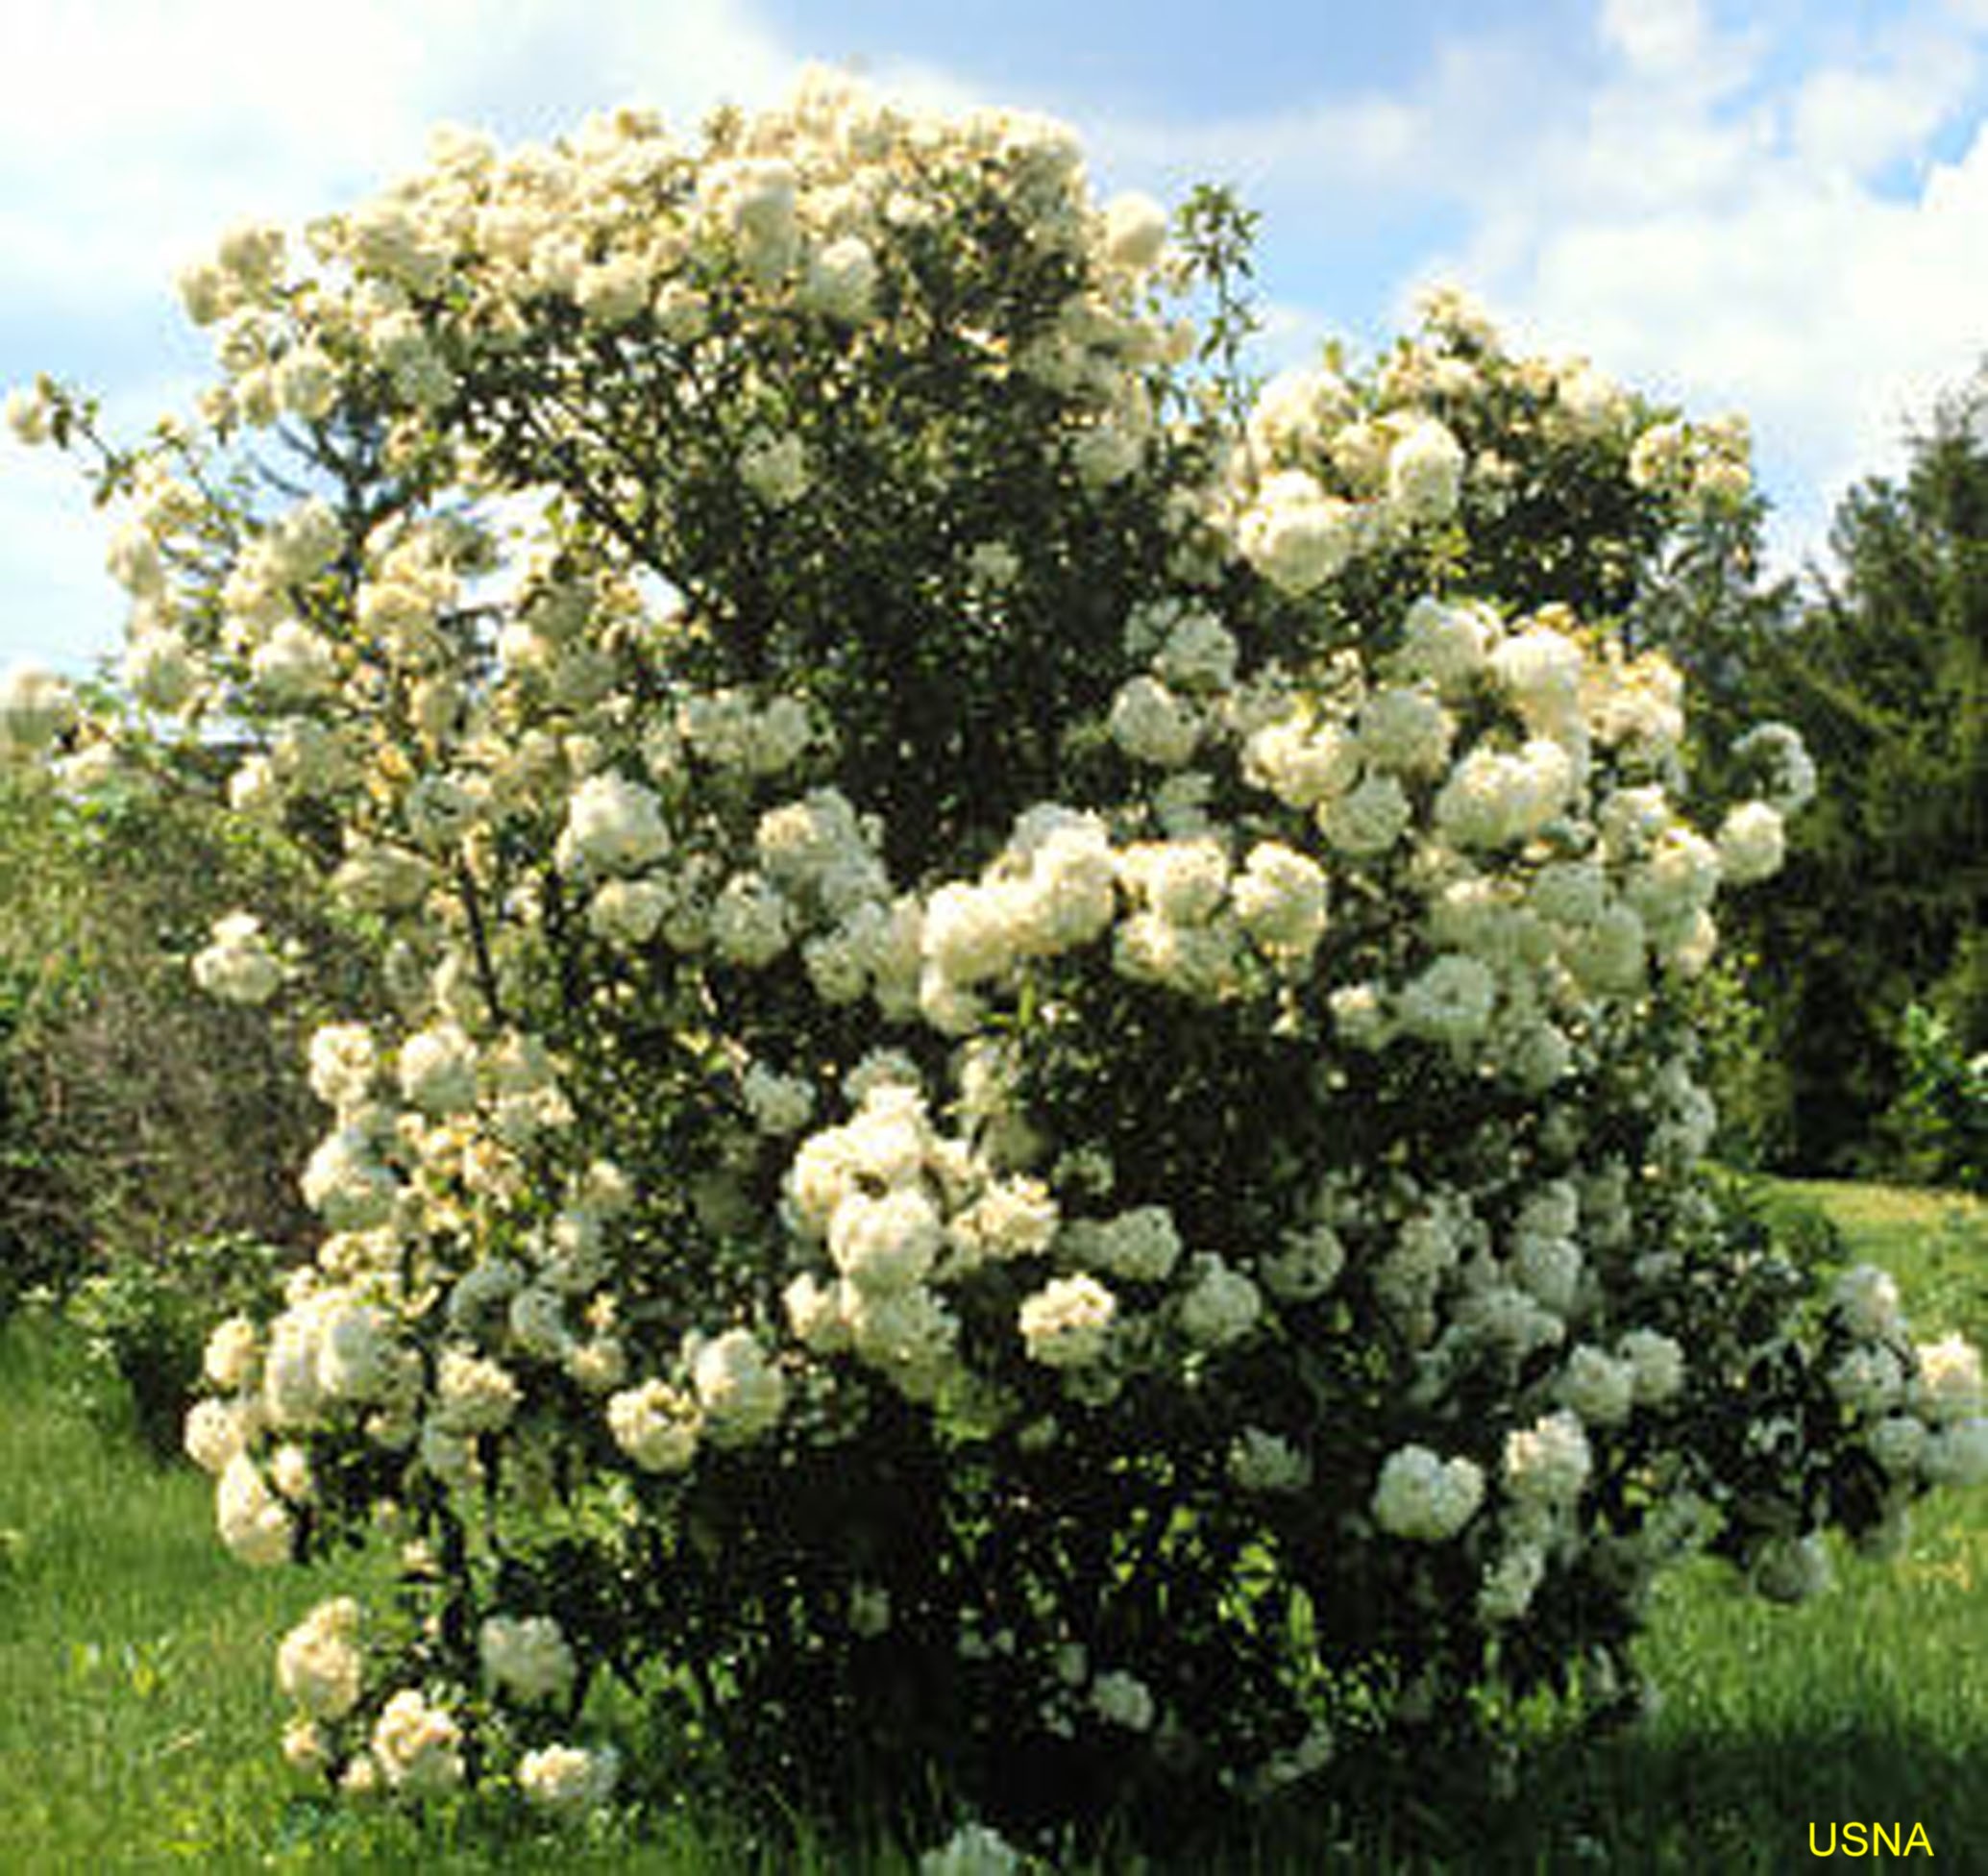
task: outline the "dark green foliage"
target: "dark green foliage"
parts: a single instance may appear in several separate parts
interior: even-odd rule
[[[1779,718],[1800,729],[1821,775],[1818,801],[1792,824],[1788,866],[1756,915],[1740,900],[1730,922],[1738,948],[1752,954],[1751,987],[1764,1011],[1765,1044],[1787,1076],[1784,1111],[1755,1118],[1779,1164],[1803,1167],[1898,1166],[1896,1134],[1881,1123],[1909,1071],[1899,1047],[1906,1006],[1922,1000],[1940,1012],[1962,1060],[1988,1046],[1988,455],[1981,442],[1988,389],[1977,387],[1942,405],[1914,444],[1905,477],[1866,481],[1843,501],[1831,537],[1838,571],[1798,608],[1772,608],[1716,643],[1682,641],[1677,651],[1715,713],[1730,696],[1751,719]],[[1718,741],[1717,717],[1697,726]]]

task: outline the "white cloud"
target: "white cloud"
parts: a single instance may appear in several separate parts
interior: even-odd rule
[[[1698,0],[1603,0],[1599,22],[1601,39],[1633,66],[1645,72],[1665,73],[1689,67],[1702,53],[1706,26]]]
[[[228,223],[250,214],[296,220],[335,206],[419,160],[429,126],[441,118],[489,120],[508,135],[554,131],[586,110],[636,97],[689,119],[726,97],[759,102],[792,75],[793,58],[736,0],[675,0],[668,8],[605,0],[580,10],[547,0],[348,0],[333,12],[249,0],[17,0],[0,11],[0,67],[10,71],[9,109],[0,118],[0,201],[7,203],[0,283],[77,303],[151,289],[209,246]]]
[[[1691,51],[1653,72],[1647,58],[1628,57],[1600,91],[1578,136],[1543,144],[1522,192],[1487,191],[1477,239],[1459,269],[1545,340],[1588,351],[1609,369],[1690,401],[1746,409],[1790,511],[1776,534],[1782,548],[1814,549],[1829,505],[1854,476],[1896,465],[1904,425],[1970,371],[1988,337],[1988,131],[1978,130],[1955,160],[1925,165],[1915,185],[1879,187],[1882,170],[1917,158],[1962,113],[1978,67],[1972,44],[1927,26],[1906,26],[1887,42],[1861,47],[1866,62],[1815,69],[1779,89],[1747,67],[1762,52],[1701,33]]]

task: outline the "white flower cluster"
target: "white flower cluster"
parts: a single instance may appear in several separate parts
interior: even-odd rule
[[[413,1796],[442,1793],[461,1784],[464,1774],[461,1727],[446,1709],[430,1703],[418,1689],[406,1688],[392,1694],[382,1708],[371,1738],[371,1763],[389,1789]]]
[[[321,1603],[283,1641],[278,1652],[277,1674],[282,1692],[312,1720],[334,1721],[344,1717],[358,1704],[362,1690],[362,1654],[357,1640],[361,1611],[354,1598],[343,1596]]]
[[[528,1801],[552,1814],[576,1815],[601,1810],[608,1803],[619,1776],[621,1758],[613,1746],[588,1748],[566,1744],[552,1744],[525,1753],[518,1764],[517,1776],[519,1788]]]
[[[1476,1514],[1485,1497],[1483,1470],[1466,1456],[1443,1457],[1418,1444],[1407,1444],[1390,1453],[1381,1469],[1372,1499],[1372,1512],[1378,1525],[1391,1536],[1430,1543],[1442,1543],[1456,1536]]]
[[[224,1001],[252,1006],[267,1002],[281,987],[284,976],[282,961],[263,936],[259,920],[249,913],[229,914],[214,925],[211,944],[196,954],[191,964],[195,981],[205,993]]]
[[[492,1687],[529,1707],[563,1701],[572,1687],[578,1666],[555,1620],[548,1617],[512,1617],[499,1615],[486,1617],[479,1631],[478,1645],[484,1677]]]

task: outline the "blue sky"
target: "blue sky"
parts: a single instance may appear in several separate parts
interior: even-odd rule
[[[348,0],[337,10],[279,0],[0,0],[0,64],[11,76],[0,126],[0,384],[47,369],[103,391],[115,421],[133,430],[188,399],[205,370],[204,343],[179,320],[171,278],[247,214],[297,220],[351,201],[417,161],[432,122],[474,122],[510,140],[552,136],[599,106],[647,101],[687,126],[719,100],[771,101],[809,60],[844,64],[920,103],[1019,105],[1059,115],[1082,134],[1099,188],[1141,187],[1170,198],[1200,179],[1233,182],[1265,218],[1260,281],[1272,315],[1265,363],[1300,356],[1329,333],[1370,346],[1395,328],[1416,285],[1442,277],[1470,285],[1521,343],[1585,353],[1610,374],[1709,413],[1737,407],[1753,419],[1782,566],[1820,550],[1830,504],[1853,476],[1899,467],[1902,428],[1988,356],[1988,0],[1394,0],[1394,4],[1031,0]],[[80,671],[119,641],[121,603],[101,569],[106,531],[57,462],[0,441],[0,664],[28,660]]]

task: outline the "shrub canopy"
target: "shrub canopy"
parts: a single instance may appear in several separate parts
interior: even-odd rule
[[[308,1065],[330,1124],[302,1179],[324,1236],[277,1321],[223,1325],[188,1444],[216,1473],[222,1536],[251,1563],[319,1554],[384,1520],[411,1542],[400,1612],[330,1601],[282,1645],[295,1759],[348,1787],[419,1794],[477,1777],[562,1808],[713,1760],[782,1801],[840,1810],[919,1784],[1006,1825],[1129,1806],[1150,1823],[1343,1775],[1371,1748],[1479,1739],[1534,1687],[1619,1693],[1644,1590],[1666,1560],[1710,1542],[1783,1596],[1814,1587],[1824,1524],[1890,1533],[1917,1491],[1988,1462],[1971,1351],[1914,1349],[1875,1272],[1796,1335],[1797,1273],[1722,1208],[1699,1164],[1711,1123],[1680,995],[1715,949],[1714,895],[1771,875],[1809,777],[1791,733],[1755,733],[1752,793],[1706,832],[1688,818],[1681,680],[1638,637],[1688,548],[1746,511],[1744,427],[1686,424],[1571,364],[1517,357],[1455,295],[1370,367],[1331,358],[1251,391],[1234,372],[1235,217],[1203,196],[1177,239],[1149,201],[1092,202],[1070,136],[1011,114],[927,119],[818,81],[783,110],[680,140],[637,112],[512,155],[450,135],[419,176],[290,245],[251,229],[185,283],[223,368],[199,418],[105,467],[131,514],[112,557],[135,601],[125,716],[64,732],[162,769],[221,724],[250,736],[228,797],[321,857],[330,899],[375,934],[393,1007],[316,1026]],[[251,1005],[323,997],[247,905],[194,961],[208,991]],[[641,1691],[655,1725],[610,1747],[603,1672]],[[24,421],[77,438],[87,409],[47,390]],[[1216,301],[1213,357],[1179,312],[1197,289]]]

